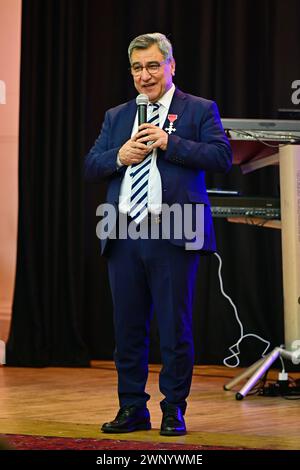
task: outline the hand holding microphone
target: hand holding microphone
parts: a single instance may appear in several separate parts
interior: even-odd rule
[[[121,148],[118,155],[121,163],[128,166],[132,164],[137,164],[144,160],[145,156],[149,153],[149,147],[144,143],[139,142],[136,138],[137,134],[135,134],[132,138],[127,141]],[[138,110],[138,125],[140,125],[147,122],[147,108],[149,100],[148,96],[144,94],[139,94],[136,99],[136,102]]]
[[[159,148],[166,151],[168,140],[168,134],[157,126],[147,123],[147,108],[149,101],[148,95],[141,94],[137,96],[136,100],[138,112],[138,119],[139,131],[120,148],[119,155],[119,159],[122,164],[128,166],[132,164],[140,163],[153,148]]]
[[[139,129],[138,133],[133,136],[133,140],[137,141],[144,144],[148,145],[148,151],[151,151],[155,148],[159,148],[164,151],[166,150],[168,141],[168,134],[156,125],[151,124],[147,122],[147,107],[149,100],[148,95],[141,94],[136,98],[136,102],[138,106],[138,119]]]

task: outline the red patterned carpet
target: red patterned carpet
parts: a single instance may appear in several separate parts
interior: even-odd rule
[[[6,447],[17,450],[243,450],[239,448],[216,446],[186,445],[173,443],[159,443],[155,442],[151,443],[147,442],[106,439],[96,440],[98,439],[76,438],[67,438],[53,437],[6,434],[1,434],[0,436],[2,447]]]

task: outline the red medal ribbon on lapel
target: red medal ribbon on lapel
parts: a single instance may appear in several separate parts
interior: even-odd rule
[[[178,116],[179,115],[173,114],[168,114],[168,118],[169,122],[173,123],[177,120]]]

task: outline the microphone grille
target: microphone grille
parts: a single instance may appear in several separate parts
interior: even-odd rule
[[[136,98],[136,103],[138,106],[141,105],[148,105],[149,101],[149,99],[147,95],[143,94],[139,94]]]

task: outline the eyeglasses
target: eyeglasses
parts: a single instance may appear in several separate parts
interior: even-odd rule
[[[136,77],[141,75],[144,68],[145,68],[150,75],[155,75],[160,69],[160,67],[168,62],[168,60],[165,60],[161,62],[149,62],[147,65],[143,66],[139,63],[133,64],[130,68],[132,75]]]

